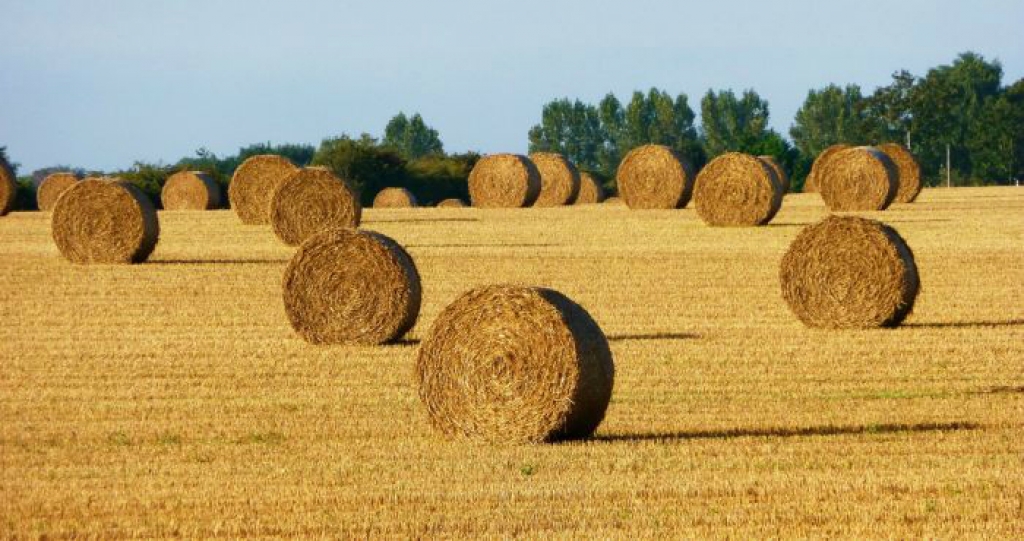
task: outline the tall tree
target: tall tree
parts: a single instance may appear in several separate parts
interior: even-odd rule
[[[913,148],[913,126],[912,97],[918,80],[905,69],[892,74],[892,83],[886,86],[880,87],[864,102],[865,128],[868,141],[877,143],[886,142],[899,142]]]
[[[602,131],[600,117],[597,109],[578,100],[570,102],[566,97],[546,104],[543,109],[541,123],[532,127],[528,134],[530,152],[544,151],[561,153],[581,168],[592,171],[600,168],[599,155],[605,138]]]
[[[1024,78],[1003,91],[997,96],[987,98],[967,132],[966,145],[969,151],[974,182],[1007,182],[1015,178],[1020,178],[1024,164]]]
[[[705,151],[710,158],[729,151],[749,152],[771,136],[768,126],[769,112],[768,103],[752,90],[746,90],[739,98],[730,90],[716,92],[709,90],[701,101],[702,131]]]
[[[410,119],[402,112],[401,112],[388,122],[385,128],[384,138],[382,142],[383,146],[393,148],[405,159],[415,159],[430,155],[443,155],[443,145],[439,137],[438,131],[427,125],[419,113],[414,114]]]
[[[801,107],[797,112],[790,133],[794,143],[801,153],[812,158],[830,146],[838,143],[855,144],[863,144],[867,142],[866,125],[863,112],[865,104],[860,87],[856,85],[841,87],[833,84],[822,89],[810,91]]]

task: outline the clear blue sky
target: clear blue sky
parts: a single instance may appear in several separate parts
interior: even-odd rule
[[[707,88],[755,89],[771,103],[772,125],[785,135],[808,90],[832,83],[858,83],[867,91],[888,82],[891,72],[905,67],[918,75],[968,49],[1003,62],[1005,83],[1024,77],[1024,0],[830,2],[806,0],[781,2],[726,0],[693,2],[647,1],[413,1],[111,0],[0,0],[0,141],[25,172],[59,163],[98,169],[124,168],[136,160],[172,162],[204,145],[221,156],[255,141],[318,143],[323,137],[342,133],[379,135],[388,119],[398,111],[419,112],[439,131],[447,151],[526,151],[528,127],[538,122],[543,103],[565,95],[595,102],[610,90],[625,99],[634,90],[655,86],[673,93],[686,92],[695,111]]]

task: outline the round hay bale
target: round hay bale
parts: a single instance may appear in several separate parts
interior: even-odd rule
[[[220,208],[221,203],[221,187],[207,173],[199,171],[180,171],[170,176],[165,183],[160,194],[164,210],[208,210]]]
[[[516,208],[530,206],[537,198],[540,192],[541,184],[540,174],[533,162],[523,156],[512,154],[496,154],[483,157],[476,163],[469,176],[468,181],[471,206],[483,208]]]
[[[879,145],[878,149],[886,154],[895,165],[897,169],[899,178],[897,192],[893,202],[902,203],[910,203],[914,201],[922,189],[920,166],[913,154],[900,144],[894,143]]]
[[[833,211],[876,211],[886,209],[892,202],[898,187],[898,175],[895,165],[883,152],[871,147],[856,147],[839,152],[829,159],[825,167],[819,173],[818,181],[820,194],[829,209]]]
[[[546,152],[535,152],[529,156],[540,174],[541,182],[540,193],[532,205],[536,207],[550,207],[570,204],[576,197],[580,189],[580,175],[575,166],[561,154]]]
[[[393,187],[389,187],[380,191],[373,200],[373,208],[408,208],[417,206],[417,202],[415,196],[408,190],[404,188]]]
[[[590,173],[584,172],[580,172],[580,188],[573,204],[592,204],[601,203],[604,199],[604,191],[602,187]]]
[[[464,294],[440,313],[419,349],[416,367],[420,398],[424,402],[432,425],[448,437],[478,439],[496,443],[525,443],[588,437],[602,421],[611,396],[614,376],[613,360],[606,338],[597,324],[583,308],[556,291],[538,288],[498,285],[478,288]]]
[[[269,224],[270,203],[276,189],[287,177],[299,169],[287,159],[277,155],[260,155],[248,158],[236,169],[228,188],[230,205],[244,224]]]
[[[827,148],[818,155],[812,165],[812,168],[805,181],[803,189],[803,193],[819,193],[819,185],[820,173],[827,168],[829,162],[835,155],[844,150],[852,148],[850,145],[842,144],[836,144]]]
[[[69,188],[75,185],[80,180],[75,174],[70,172],[57,172],[51,174],[44,178],[37,188],[37,205],[40,211],[51,211],[59,197]]]
[[[72,263],[138,263],[146,260],[155,248],[159,237],[159,225],[155,208],[147,196],[134,185],[113,179],[88,178],[75,184],[59,197],[52,211],[52,236],[61,254]]]
[[[355,193],[346,182],[336,176],[325,167],[308,167],[298,170],[287,178],[277,189],[271,201],[270,222],[277,237],[287,245],[297,246],[313,235],[326,229],[358,227],[361,219],[361,206]]]
[[[912,251],[899,234],[890,227],[878,221],[852,216],[831,216],[802,230],[791,244],[780,265],[780,279],[783,297],[794,314],[808,326],[824,328],[855,328],[896,327],[910,314],[919,289],[919,276]]]
[[[617,196],[607,197],[603,202],[603,204],[611,206],[624,206],[625,202],[621,198]]]
[[[5,215],[13,209],[17,194],[17,187],[15,173],[8,163],[4,160],[0,158],[0,216]]]
[[[694,181],[693,169],[686,159],[668,147],[661,145],[645,145],[631,150],[621,162],[616,177],[619,195],[631,209],[672,209],[685,207],[690,200]]]
[[[313,344],[351,344],[374,345],[396,340],[413,327],[420,309],[421,299],[420,277],[413,260],[397,242],[379,233],[352,229],[329,229],[311,236],[299,248],[285,270],[282,287],[285,310],[292,326],[301,337]]]
[[[753,156],[736,152],[730,152],[717,157],[703,168],[696,178],[693,198],[697,213],[706,224],[714,226],[754,226],[767,224],[780,209],[782,198],[782,189],[770,166],[762,160]]]
[[[757,156],[758,158],[767,164],[772,170],[779,182],[783,194],[789,193],[790,185],[790,181],[788,176],[784,169],[774,156],[768,155]]]
[[[455,198],[448,198],[450,199],[445,199],[439,202],[436,206],[440,208],[459,208],[468,206],[461,199]]]

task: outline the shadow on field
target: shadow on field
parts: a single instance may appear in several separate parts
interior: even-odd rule
[[[209,260],[189,259],[183,260],[162,260],[148,261],[144,264],[155,265],[217,265],[228,264],[251,265],[277,265],[289,263],[289,259],[213,259]]]
[[[964,328],[987,327],[1003,327],[1024,326],[1024,319],[1018,319],[1014,320],[977,321],[973,322],[953,322],[931,323],[906,323],[902,327],[919,328],[934,328],[938,329],[949,328]]]
[[[621,441],[630,442],[659,441],[663,442],[710,439],[727,439],[751,437],[773,437],[780,438],[871,434],[888,434],[977,430],[982,429],[983,425],[967,422],[899,424],[877,424],[846,426],[828,426],[797,428],[775,428],[733,429],[704,431],[700,430],[675,432],[630,434],[607,434],[595,436],[594,440],[612,442]]]
[[[996,386],[985,389],[969,392],[969,394],[1024,394],[1024,386]]]
[[[770,222],[763,227],[790,227],[805,226],[809,225],[814,222],[795,222],[791,223],[787,222]]]
[[[412,244],[406,245],[406,248],[492,248],[524,248],[547,247],[558,247],[565,246],[561,244],[545,243],[526,243],[512,244],[492,243],[490,244]]]
[[[607,339],[612,342],[623,341],[646,341],[669,340],[696,340],[703,337],[695,333],[654,333],[644,334],[612,334],[607,336]]]
[[[446,222],[477,222],[482,221],[478,218],[410,218],[408,219],[385,219],[363,220],[364,223],[372,224],[373,223],[423,223]]]

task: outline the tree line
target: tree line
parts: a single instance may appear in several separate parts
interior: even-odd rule
[[[953,185],[1008,183],[1024,176],[1024,78],[1004,87],[1001,63],[967,51],[950,63],[932,68],[921,77],[904,70],[894,73],[890,83],[867,94],[856,84],[835,85],[809,91],[785,138],[769,126],[770,104],[755,91],[709,90],[699,99],[700,123],[686,93],[673,96],[661,89],[634,92],[625,103],[610,93],[594,105],[561,97],[542,107],[540,122],[528,130],[529,151],[552,151],[564,154],[581,169],[594,174],[612,191],[618,163],[631,148],[650,143],[667,145],[688,158],[698,168],[720,154],[731,151],[773,156],[789,172],[794,189],[800,189],[815,157],[828,146],[839,143],[858,145],[897,142],[907,145],[918,156],[926,184],[937,185],[948,177]],[[409,189],[423,205],[449,198],[468,199],[467,176],[481,155],[475,152],[446,154],[439,134],[418,115],[397,114],[385,125],[381,139],[368,135],[327,137],[319,145],[255,143],[223,158],[204,148],[171,164],[138,162],[123,170],[102,172],[61,165],[43,168],[19,179],[18,208],[35,208],[35,187],[49,173],[59,171],[118,176],[139,186],[159,204],[160,188],[170,175],[181,170],[207,171],[225,190],[235,169],[248,157],[261,154],[283,155],[299,166],[325,166],[354,185],[366,206],[383,187],[396,186]]]

